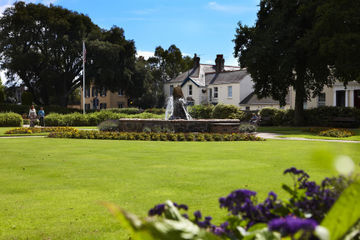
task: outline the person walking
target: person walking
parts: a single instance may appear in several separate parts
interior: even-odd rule
[[[45,118],[45,113],[42,106],[41,108],[40,106],[40,110],[38,111],[38,115],[40,123],[39,122],[40,126],[45,127],[44,116]]]
[[[37,119],[36,109],[35,109],[34,105],[31,105],[29,112],[29,115],[28,116],[30,120],[30,127],[34,127],[35,125],[35,123]]]

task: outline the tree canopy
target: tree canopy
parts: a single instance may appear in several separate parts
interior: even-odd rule
[[[321,17],[325,18],[321,13],[326,1],[318,0],[314,1],[310,0],[261,0],[256,22],[255,26],[251,27],[245,26],[240,23],[236,31],[234,54],[238,59],[242,67],[246,67],[255,82],[255,92],[260,97],[264,97],[271,96],[284,105],[290,87],[294,88],[296,92],[295,105],[295,123],[300,126],[303,121],[303,103],[309,98],[312,93],[314,96],[320,93],[325,85],[330,86],[335,82],[335,75],[333,69],[338,67],[331,53],[324,54],[326,47],[320,48],[320,41],[313,41],[315,37],[324,36],[322,31],[326,31],[325,26],[321,26]],[[343,77],[349,80],[355,80],[348,75],[343,75]],[[322,44],[327,41],[321,41]],[[334,52],[333,49],[329,52]],[[353,30],[346,30],[350,32]]]
[[[7,69],[7,76],[10,83],[16,83],[20,78],[34,97],[34,101],[38,104],[55,104],[66,106],[70,95],[75,89],[81,85],[82,77],[82,43],[85,39],[88,48],[87,75],[87,81],[93,80],[97,86],[117,90],[121,87],[132,89],[131,75],[133,74],[135,57],[135,47],[133,41],[126,40],[122,29],[115,27],[108,31],[102,30],[92,22],[90,18],[84,15],[56,6],[47,7],[41,4],[26,4],[22,2],[18,2],[5,11],[3,16],[0,20],[0,36],[1,68]]]
[[[143,79],[142,86],[141,84],[142,94],[135,100],[136,104],[143,108],[156,107],[163,107],[164,105],[165,98],[163,90],[163,85],[166,81],[175,77],[181,73],[190,69],[193,67],[193,62],[192,58],[188,56],[184,56],[179,48],[175,45],[171,45],[168,49],[163,49],[160,45],[156,48],[154,53],[154,57],[151,57],[147,60],[140,58],[137,60],[136,69],[136,79]]]

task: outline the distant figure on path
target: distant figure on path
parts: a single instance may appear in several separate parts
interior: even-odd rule
[[[34,127],[35,125],[36,119],[37,121],[37,116],[36,111],[34,107],[34,106],[33,104],[30,108],[29,112],[30,126],[30,127]]]
[[[38,111],[38,115],[40,123],[40,126],[44,127],[45,125],[44,119],[45,115],[45,113],[42,106],[41,108],[40,106],[40,110]]]

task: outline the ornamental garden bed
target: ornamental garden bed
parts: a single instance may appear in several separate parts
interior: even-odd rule
[[[96,139],[119,140],[129,140],[152,141],[196,141],[200,142],[207,141],[265,141],[265,139],[256,136],[252,134],[242,133],[223,134],[221,133],[159,133],[149,132],[151,133],[143,132],[107,132],[103,131],[81,130],[74,129],[70,131],[55,132],[51,132],[47,137],[54,138],[64,138],[87,139]]]

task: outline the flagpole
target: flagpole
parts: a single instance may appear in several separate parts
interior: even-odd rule
[[[83,114],[87,113],[85,111],[85,43],[83,40]]]

